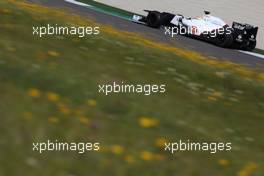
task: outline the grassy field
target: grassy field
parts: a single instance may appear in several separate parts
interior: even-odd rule
[[[239,66],[228,63],[220,63],[201,56],[197,53],[177,48],[172,48],[144,39],[136,34],[126,33],[96,23],[90,20],[85,20],[77,16],[68,15],[61,11],[28,4],[20,1],[0,1],[0,114],[1,118],[0,129],[0,175],[15,176],[19,175],[34,176],[38,175],[53,176],[82,176],[86,175],[119,176],[166,176],[170,175],[191,176],[262,176],[264,172],[264,140],[263,136],[264,112],[264,92],[263,75],[250,71]],[[164,152],[161,145],[163,141],[177,141],[181,139],[202,142],[232,142],[234,149],[230,152],[219,152],[213,155],[206,152],[179,152],[174,155]],[[65,25],[85,25],[90,26],[99,25],[101,29],[101,35],[82,38],[71,36],[52,36],[40,38],[32,35],[32,25],[39,26],[48,24]],[[131,94],[118,94],[107,96],[98,93],[98,84],[110,83],[114,81],[123,81],[129,84],[167,84],[167,90],[165,94],[147,96]],[[74,152],[48,152],[41,154],[32,151],[32,142],[44,142],[49,139],[73,142],[101,142],[101,152],[92,152],[80,155]]]
[[[92,6],[91,8],[95,9],[95,10],[104,12],[105,13],[109,13],[113,15],[121,17],[127,19],[131,19],[134,13],[121,9],[117,8],[107,5],[106,5],[102,3],[91,0],[77,0],[80,2],[86,3]]]

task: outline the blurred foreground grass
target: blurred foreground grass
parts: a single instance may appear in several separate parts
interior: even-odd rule
[[[148,176],[156,175],[161,176],[175,175],[186,176],[232,176],[261,176],[264,172],[264,140],[263,136],[264,112],[264,86],[262,81],[249,77],[244,77],[229,70],[208,65],[199,64],[174,53],[157,49],[123,38],[118,35],[111,35],[107,27],[101,26],[102,34],[98,36],[90,36],[83,39],[71,36],[53,36],[41,38],[32,35],[32,25],[37,26],[52,24],[68,25],[73,24],[98,25],[91,21],[87,21],[75,16],[65,14],[59,11],[27,4],[20,1],[0,1],[0,114],[1,118],[0,129],[0,175],[22,175],[33,176],[37,175],[76,176],[88,175],[127,176],[137,175]],[[41,155],[32,151],[32,142],[42,142],[48,139],[79,142],[100,141],[103,151],[80,155],[73,152],[47,152]],[[179,141],[188,139],[199,142],[232,142],[233,146],[232,152],[219,152],[213,155],[205,152],[182,152],[172,155],[162,152],[162,141]],[[129,84],[167,84],[166,94],[146,96],[131,94],[119,94],[107,96],[97,94],[98,84],[109,83],[115,81],[123,81]],[[194,54],[192,59],[198,56]]]

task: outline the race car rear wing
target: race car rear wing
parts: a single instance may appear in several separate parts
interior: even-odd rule
[[[251,40],[256,40],[258,29],[259,28],[252,25],[246,24],[242,24],[237,22],[233,22],[232,27],[234,30],[235,39],[236,38],[240,38]]]

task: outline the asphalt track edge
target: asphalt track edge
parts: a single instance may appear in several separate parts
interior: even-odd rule
[[[123,16],[113,13],[109,12],[99,8],[99,7],[92,6],[86,3],[81,2],[74,0],[63,0],[66,2],[71,3],[77,5],[78,5],[92,9],[97,11],[100,12],[110,15],[111,15],[127,20],[132,21],[132,19],[127,17]],[[248,55],[254,56],[261,59],[264,59],[264,55],[258,53],[245,51],[241,50],[238,50],[238,51]],[[132,11],[131,13],[133,13]]]

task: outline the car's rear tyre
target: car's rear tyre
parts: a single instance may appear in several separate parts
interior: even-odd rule
[[[257,41],[249,41],[248,45],[245,47],[246,52],[247,51],[251,51],[255,49],[257,43],[255,42]]]
[[[153,11],[149,12],[149,13],[146,20],[147,20],[147,25],[154,28],[159,28],[161,25],[161,13],[156,11]]]
[[[228,48],[232,46],[233,42],[233,35],[231,34],[227,34],[226,33],[216,36],[215,43],[216,45],[224,48]]]

